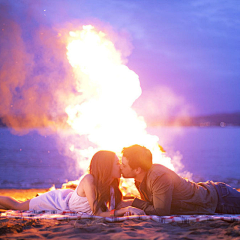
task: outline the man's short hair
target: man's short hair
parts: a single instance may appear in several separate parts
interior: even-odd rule
[[[126,157],[128,160],[129,166],[133,169],[135,169],[139,167],[145,171],[147,171],[151,168],[152,164],[152,154],[150,150],[143,146],[141,146],[136,144],[128,147],[124,147],[122,151],[123,157]]]

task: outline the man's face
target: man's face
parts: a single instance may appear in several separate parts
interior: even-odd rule
[[[122,157],[121,172],[123,177],[126,178],[135,178],[136,176],[135,170],[134,170],[129,166],[128,159],[126,157]]]

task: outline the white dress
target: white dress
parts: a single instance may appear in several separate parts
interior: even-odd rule
[[[69,189],[60,189],[51,191],[43,194],[30,200],[29,206],[29,210],[54,210],[65,211],[67,210],[79,212],[83,212],[88,214],[91,215],[93,214],[87,199],[87,197],[82,197],[77,194],[78,185],[76,189],[75,190]],[[81,176],[80,183],[82,178]]]

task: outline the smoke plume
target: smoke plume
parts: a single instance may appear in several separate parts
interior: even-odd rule
[[[66,99],[69,99],[73,93],[73,88],[69,80],[72,76],[71,68],[66,58],[66,47],[63,43],[59,33],[50,26],[44,23],[40,25],[33,21],[36,17],[29,7],[19,18],[11,15],[11,6],[7,5],[0,5],[0,11],[1,33],[0,43],[0,116],[5,124],[21,134],[26,133],[27,128],[49,127],[55,129],[64,124],[66,116],[64,110],[67,104]]]

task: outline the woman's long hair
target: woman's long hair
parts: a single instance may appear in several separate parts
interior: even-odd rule
[[[117,179],[117,178],[112,181],[111,175],[112,171],[113,164],[115,159],[115,153],[110,151],[103,151],[103,150],[96,153],[95,153],[91,160],[89,172],[94,177],[94,181],[96,197],[94,204],[94,214],[98,212],[99,208],[103,211],[107,210],[106,202],[107,204],[110,200],[110,187],[111,185],[114,189],[115,199],[115,207],[120,202],[122,198],[122,194],[119,188],[119,179]]]

